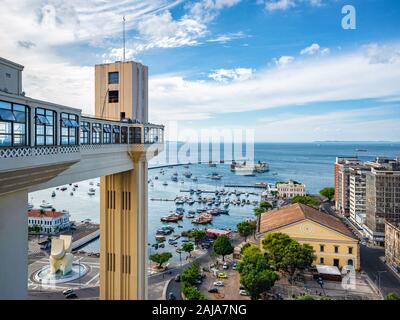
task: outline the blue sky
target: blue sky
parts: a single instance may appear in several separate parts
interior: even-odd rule
[[[91,0],[87,1],[35,0],[1,0],[0,5],[0,28],[5,31],[0,36],[0,56],[25,65],[24,84],[28,95],[38,98],[81,108],[87,113],[93,113],[93,64],[120,60],[122,51],[121,21],[124,14],[127,21],[127,56],[148,65],[150,70],[150,114],[152,122],[167,123],[178,120],[179,132],[183,138],[203,129],[254,129],[256,141],[374,140],[400,141],[400,2],[396,0],[205,0],[182,1],[176,0],[128,1]],[[347,4],[356,7],[357,30],[344,30],[341,25],[342,7]]]

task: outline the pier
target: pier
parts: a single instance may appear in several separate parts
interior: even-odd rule
[[[262,189],[266,189],[266,186],[260,185],[247,185],[231,184],[225,184],[224,187],[233,188],[251,188]]]

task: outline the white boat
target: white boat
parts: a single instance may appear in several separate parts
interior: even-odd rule
[[[44,200],[43,200],[40,206],[40,207],[44,209],[48,209],[52,208],[52,205],[46,201]]]
[[[97,191],[93,188],[90,188],[88,192],[88,195],[95,195],[95,191]]]
[[[34,205],[30,203],[28,203],[28,210],[32,210],[34,207]]]
[[[94,182],[90,181],[92,182],[89,182],[89,185],[94,185]]]

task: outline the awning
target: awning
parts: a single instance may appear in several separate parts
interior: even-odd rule
[[[67,127],[71,127],[73,126],[70,120],[68,119],[61,119],[62,123],[63,126]]]
[[[79,123],[75,120],[70,120],[71,126],[74,127],[79,127]]]
[[[81,127],[82,131],[89,132],[89,126],[86,124],[82,124]]]
[[[113,130],[114,133],[119,134],[120,132],[120,128],[118,127],[114,127]]]
[[[3,109],[0,109],[0,119],[4,121],[16,121],[15,117],[12,111]]]
[[[93,124],[93,131],[97,132],[101,132],[101,127],[95,126]]]
[[[103,127],[103,131],[106,133],[111,133],[111,131],[109,127]]]
[[[37,124],[42,125],[49,125],[50,123],[46,117],[42,115],[36,115],[36,118]]]

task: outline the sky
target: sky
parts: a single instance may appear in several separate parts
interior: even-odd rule
[[[128,59],[137,61],[149,66],[149,113],[151,122],[167,124],[177,120],[180,133],[203,129],[226,130],[253,129],[257,142],[298,142],[332,140],[337,141],[400,141],[400,1],[396,0],[116,0],[68,0],[0,0],[0,56],[25,66],[23,81],[25,93],[31,97],[82,109],[83,113],[94,114],[94,64],[122,60],[122,16],[126,18],[126,54]],[[342,29],[342,7],[352,5],[356,11],[356,29]]]

